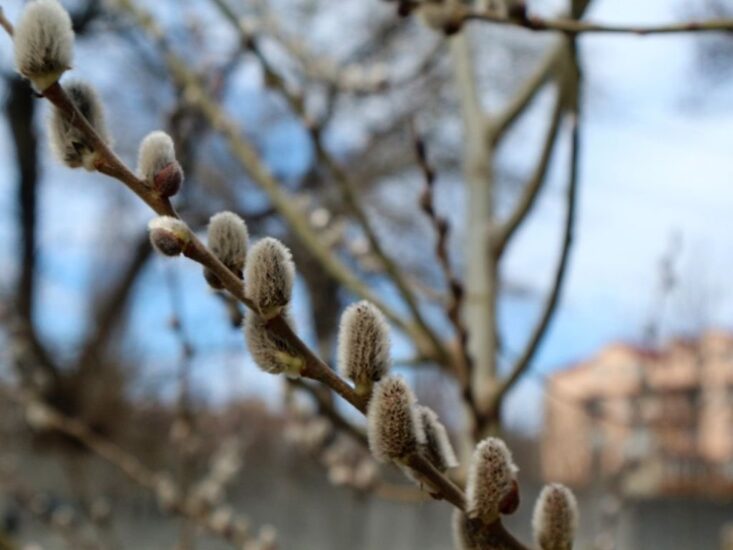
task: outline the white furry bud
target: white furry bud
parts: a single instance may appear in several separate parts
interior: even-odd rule
[[[415,397],[402,377],[387,377],[378,383],[375,387],[368,406],[367,417],[368,439],[371,452],[378,461],[383,463],[404,458],[413,453],[418,452],[419,446],[425,441],[420,417],[417,413],[415,406]]]
[[[154,131],[147,135],[140,144],[138,156],[138,175],[144,180],[148,187],[164,197],[170,197],[176,194],[179,190],[183,180],[183,172],[180,165],[176,159],[174,144],[172,138],[166,133],[162,131]]]
[[[54,108],[49,119],[49,136],[52,150],[60,161],[69,167],[74,168],[83,167],[90,171],[95,169],[96,153],[93,146],[84,134],[71,123],[66,113]],[[109,142],[102,103],[94,88],[90,85],[80,81],[72,81],[64,87],[71,101],[94,129],[103,141]]]
[[[241,278],[245,263],[249,238],[246,224],[239,216],[231,212],[220,212],[211,217],[208,227],[208,244],[213,254],[231,271]],[[205,270],[206,279],[213,288],[221,289],[222,285],[218,278],[210,270]]]
[[[277,239],[269,237],[261,240],[253,246],[248,255],[246,265],[245,280],[247,297],[252,301],[258,310],[265,318],[271,318],[290,302],[295,273],[295,269],[290,251]]]
[[[74,33],[69,15],[57,0],[35,0],[27,4],[14,31],[14,47],[15,61],[18,72],[30,80],[38,91],[42,92],[57,81],[65,71],[71,68],[73,55]]]
[[[155,248],[161,253],[167,256],[176,256],[181,254],[190,242],[191,238],[191,232],[187,225],[182,221],[176,218],[168,216],[160,216],[150,221],[148,225],[150,241]]]
[[[366,301],[361,301],[348,307],[341,316],[338,341],[338,358],[339,368],[342,374],[354,382],[358,393],[365,394],[370,391],[373,383],[380,380],[388,371],[390,366],[390,343],[389,328],[381,312],[373,305]]]
[[[249,351],[256,364],[264,371],[271,374],[279,374],[284,373],[290,376],[298,376],[303,363],[302,359],[297,350],[293,348],[289,342],[268,329],[266,320],[254,312],[248,312],[245,318],[244,332]],[[288,324],[292,324],[289,313],[286,309],[283,313],[283,317]]]
[[[544,487],[537,500],[535,505],[532,522],[534,536],[537,546],[542,550],[571,550],[578,521],[578,511],[577,502],[572,492],[562,484],[551,484]]]
[[[474,452],[469,469],[466,492],[467,504],[467,515],[471,518],[478,518],[489,524],[497,519],[502,512],[507,498],[515,489],[515,481],[518,470],[513,461],[511,453],[504,442],[497,438],[489,437],[478,444]]]
[[[425,436],[425,440],[420,449],[420,453],[432,463],[439,471],[444,472],[448,469],[456,467],[458,462],[446,429],[438,418],[436,413],[430,407],[417,405],[417,411],[420,416]]]

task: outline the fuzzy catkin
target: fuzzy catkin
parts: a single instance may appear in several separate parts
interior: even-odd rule
[[[285,374],[296,375],[301,361],[300,354],[288,341],[269,330],[266,325],[267,321],[255,312],[247,312],[244,325],[244,333],[248,349],[254,361],[262,371],[272,374]],[[282,314],[285,321],[292,326],[292,321],[287,308]]]
[[[69,15],[57,0],[34,0],[27,5],[14,29],[14,49],[15,63],[19,73],[30,80],[38,91],[42,92],[57,81],[65,71],[71,68],[73,57],[74,33]]]
[[[535,541],[540,550],[571,550],[578,521],[578,511],[577,502],[572,492],[562,484],[550,484],[543,488],[536,502],[533,514],[532,524]]]
[[[148,187],[162,196],[169,197],[174,195],[179,191],[183,178],[183,172],[176,158],[174,143],[171,137],[163,131],[152,131],[141,142],[138,154],[138,174]]]
[[[184,222],[176,218],[168,216],[160,216],[150,221],[148,225],[149,235],[150,240],[155,249],[164,255],[169,256],[176,256],[182,253],[190,241],[191,237],[190,229]]]
[[[229,269],[241,277],[244,268],[249,240],[247,227],[243,219],[234,213],[226,211],[215,214],[210,218],[208,229],[208,244],[213,254]]]
[[[338,362],[341,373],[355,383],[357,390],[368,391],[374,382],[379,381],[388,371],[390,367],[390,342],[389,327],[382,314],[375,306],[366,301],[361,301],[348,307],[341,316],[338,340]]]
[[[439,419],[437,415],[433,410],[426,406],[417,405],[417,411],[421,419],[424,435],[424,441],[420,448],[420,453],[432,463],[439,471],[443,472],[458,465],[457,459],[446,429]]]
[[[467,515],[471,518],[478,518],[486,522],[493,522],[500,515],[502,503],[512,490],[518,469],[513,461],[511,453],[504,442],[497,438],[489,437],[478,444],[474,452],[468,473],[466,493],[467,505]]]
[[[275,238],[267,237],[256,243],[249,251],[246,264],[245,281],[247,297],[253,302],[259,313],[267,318],[277,314],[284,307],[288,304],[291,298],[295,274],[295,269],[289,249]]]
[[[66,114],[54,108],[49,119],[48,130],[52,150],[60,161],[69,167],[76,168],[83,166],[88,170],[93,170],[96,154],[92,144],[83,133],[72,124]],[[102,103],[93,87],[86,83],[79,81],[72,81],[66,85],[66,91],[70,99],[79,111],[87,120],[103,141],[109,142]]]
[[[367,417],[367,427],[369,446],[373,455],[378,461],[383,463],[404,458],[411,454],[418,452],[420,445],[424,443],[424,434],[420,417],[417,413],[414,395],[402,377],[390,376],[379,382],[375,387],[368,406]]]

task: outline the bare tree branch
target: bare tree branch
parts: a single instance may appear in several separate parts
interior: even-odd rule
[[[498,409],[506,393],[528,369],[550,324],[557,306],[565,277],[573,240],[579,176],[579,168],[581,148],[580,121],[580,72],[575,47],[571,46],[572,72],[566,85],[561,93],[565,98],[571,126],[571,147],[569,171],[569,180],[566,196],[566,213],[563,238],[560,255],[552,286],[543,310],[524,350],[508,374],[502,381],[493,398],[492,408]]]
[[[564,101],[561,82],[558,92],[550,123],[539,160],[529,180],[525,185],[518,201],[508,218],[501,226],[493,243],[495,256],[500,257],[504,251],[509,241],[525,219],[533,207],[546,179],[547,172],[557,138],[564,109]]]

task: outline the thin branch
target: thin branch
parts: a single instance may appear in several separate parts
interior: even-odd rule
[[[444,43],[442,39],[437,40],[410,72],[390,77],[376,66],[372,67],[365,64],[349,63],[344,65],[315,53],[305,41],[288,34],[271,14],[265,2],[256,2],[258,10],[266,12],[257,20],[253,19],[245,21],[235,12],[226,0],[211,0],[228,20],[240,27],[247,27],[251,32],[258,33],[265,31],[287,51],[299,64],[306,78],[319,82],[340,93],[359,95],[366,95],[385,92],[413,82],[428,72],[437,61],[437,53]]]
[[[2,6],[0,6],[0,25],[10,37],[13,37],[14,32],[14,28],[12,24],[6,17]]]
[[[563,53],[563,44],[558,44],[542,58],[539,64],[519,89],[514,93],[510,102],[501,112],[492,119],[488,127],[489,136],[492,146],[496,145],[509,128],[521,115],[550,78]]]
[[[551,121],[539,160],[529,180],[524,186],[521,196],[508,218],[501,226],[493,244],[495,257],[500,257],[504,251],[509,241],[530,212],[536,202],[545,181],[552,154],[557,138],[564,109],[564,100],[561,85],[558,91],[555,105],[553,109]]]
[[[534,329],[524,350],[505,379],[503,379],[493,398],[493,409],[498,409],[506,393],[529,368],[556,310],[567,269],[568,261],[573,240],[579,176],[580,148],[580,108],[579,104],[580,88],[580,74],[574,48],[571,48],[573,52],[572,60],[573,64],[570,80],[567,85],[569,116],[571,131],[570,173],[566,196],[567,206],[561,251],[552,287],[538,322]]]
[[[224,0],[212,0],[239,34],[241,41],[257,59],[265,73],[265,81],[275,88],[284,96],[295,115],[299,117],[311,136],[319,160],[328,170],[333,175],[347,205],[366,235],[373,253],[377,256],[383,265],[386,273],[396,286],[419,328],[419,333],[412,333],[419,349],[424,350],[424,342],[426,338],[434,349],[430,355],[434,355],[438,361],[445,364],[450,361],[450,353],[435,332],[428,324],[419,308],[416,297],[400,268],[384,249],[366,212],[362,206],[356,191],[357,185],[346,169],[341,167],[325,147],[321,138],[321,129],[308,117],[303,96],[289,90],[286,83],[269,62],[257,43],[257,37],[247,31],[242,23]]]
[[[289,343],[305,362],[301,372],[302,376],[325,384],[360,411],[366,413],[367,397],[359,395],[325,363],[311,351],[309,347],[295,334],[289,324],[279,315],[267,322],[267,328]],[[243,281],[225,266],[192,232],[190,239],[182,254],[210,269],[233,296],[250,309],[257,310],[245,295]],[[118,175],[118,179],[133,190],[140,189],[142,198],[146,203],[159,209],[158,213],[177,216],[168,203],[162,204],[160,198],[147,188],[143,184],[105,145],[104,149],[96,149],[99,158],[98,165],[108,168],[108,173]],[[56,83],[46,90],[44,96],[67,115],[71,123],[78,129],[93,143],[103,143],[101,139],[68,97],[60,84]],[[437,488],[453,487],[444,497],[457,506],[462,506],[463,500],[454,497],[462,492],[449,480],[424,460],[415,460],[416,468],[425,468],[418,471]],[[131,174],[134,179],[134,187],[129,184]]]
[[[533,31],[551,31],[560,32],[571,36],[586,33],[631,34],[643,36],[648,35],[705,32],[733,32],[733,19],[725,18],[702,21],[694,21],[655,25],[644,25],[606,24],[570,18],[543,18],[530,15],[523,17],[509,18],[499,14],[486,11],[479,11],[466,8],[461,8],[455,19],[460,23],[472,20],[477,20],[502,25],[518,27]]]
[[[470,389],[471,372],[473,366],[471,357],[468,351],[469,332],[461,316],[465,291],[462,284],[452,267],[449,256],[448,245],[449,224],[447,219],[436,213],[434,201],[434,188],[436,173],[429,161],[426,145],[413,126],[413,137],[418,165],[423,175],[425,185],[421,199],[421,207],[431,223],[436,234],[435,254],[449,290],[450,299],[446,306],[447,316],[453,325],[456,335],[458,352],[457,356],[460,362],[457,373],[462,382],[464,397],[472,408],[474,406],[472,393]]]
[[[409,334],[415,334],[415,328],[407,322],[375,294],[337,257],[332,254],[330,249],[324,245],[286,189],[271,173],[252,144],[242,136],[230,117],[207,93],[196,74],[191,71],[183,60],[173,54],[163,38],[162,31],[145,11],[140,9],[129,0],[118,0],[119,6],[135,17],[138,23],[158,44],[164,52],[165,61],[171,74],[178,85],[187,92],[187,96],[200,110],[211,126],[225,137],[233,154],[268,196],[275,209],[280,213],[297,237],[332,276],[357,295],[375,304],[396,325]]]

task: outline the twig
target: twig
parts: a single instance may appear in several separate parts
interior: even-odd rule
[[[618,25],[599,23],[570,18],[543,18],[531,15],[524,17],[510,18],[487,11],[477,11],[462,7],[456,17],[457,22],[463,22],[473,20],[483,21],[496,24],[518,27],[533,31],[552,31],[559,32],[572,36],[588,33],[631,34],[642,36],[646,35],[703,32],[733,32],[733,19],[725,18],[702,21],[695,21],[656,25]]]
[[[502,111],[491,120],[488,126],[489,138],[491,145],[495,146],[514,122],[518,119],[549,79],[558,62],[562,57],[564,49],[562,44],[558,44],[540,60],[539,64],[518,90],[514,93],[510,102]]]
[[[571,125],[571,148],[569,181],[566,195],[567,207],[561,252],[550,293],[547,298],[543,311],[535,327],[523,352],[516,362],[507,376],[501,382],[493,398],[492,408],[496,409],[500,406],[505,394],[516,382],[529,367],[545,334],[556,309],[567,270],[568,261],[573,240],[579,176],[580,146],[580,72],[576,55],[575,48],[571,45],[572,55],[572,72],[569,83],[565,86],[570,97],[568,101],[569,117]]]
[[[268,329],[291,344],[304,360],[304,365],[300,375],[325,384],[364,414],[367,402],[366,396],[357,395],[355,391],[310,350],[306,344],[295,334],[289,324],[279,315],[267,322]],[[254,310],[254,306],[244,293],[244,286],[240,278],[221,263],[195,235],[191,234],[189,243],[184,250],[184,255],[211,270],[231,294],[247,307]],[[134,189],[128,182],[131,174],[144,202],[161,210],[161,214],[177,216],[168,203],[161,205],[161,201],[134,176],[109,149],[97,149],[101,166],[109,167],[109,174],[121,175],[117,179]],[[103,142],[70,100],[60,84],[56,83],[43,95],[69,116],[69,120],[93,142]],[[453,484],[433,468],[427,469],[421,473],[437,487],[446,487]],[[462,494],[455,486],[452,495],[446,495],[446,499],[457,505],[461,504],[462,500],[450,498],[455,497],[455,490]],[[417,461],[418,466],[425,466],[425,461]]]
[[[493,243],[495,256],[500,257],[504,251],[507,244],[533,207],[546,179],[546,175],[557,138],[564,108],[563,87],[561,83],[558,90],[556,101],[553,111],[551,121],[539,160],[531,177],[524,187],[521,195],[514,209],[500,228]]]
[[[173,78],[180,87],[185,90],[190,101],[199,108],[211,126],[225,137],[232,152],[237,159],[268,196],[274,207],[283,217],[298,238],[329,273],[333,277],[357,295],[374,303],[396,325],[409,334],[414,334],[415,329],[375,294],[341,261],[324,245],[284,186],[271,173],[251,143],[240,135],[239,130],[231,121],[231,119],[207,93],[197,76],[189,69],[184,61],[172,53],[163,39],[162,31],[148,15],[129,0],[118,0],[118,5],[134,16],[138,23],[158,44],[163,50],[166,63]]]
[[[12,38],[14,33],[14,28],[12,24],[6,17],[3,9],[0,5],[0,25],[6,32]]]
[[[384,92],[410,83],[427,73],[436,61],[436,54],[442,45],[444,40],[438,40],[422,58],[410,72],[389,78],[386,74],[375,74],[377,68],[353,63],[342,65],[321,55],[314,53],[306,42],[287,34],[270,13],[267,12],[257,20],[248,21],[246,25],[255,33],[264,30],[286,50],[299,63],[306,78],[323,83],[335,91],[346,94],[365,95]],[[238,16],[226,0],[211,0],[231,23],[244,28],[243,19]],[[264,2],[257,2],[258,9],[268,9]]]
[[[409,309],[420,331],[411,331],[418,348],[425,352],[423,341],[427,340],[433,348],[431,355],[444,364],[450,361],[450,353],[434,331],[428,324],[419,308],[415,295],[397,264],[386,252],[377,236],[374,228],[359,200],[356,190],[356,184],[347,171],[343,169],[323,145],[320,127],[309,118],[305,108],[305,101],[302,95],[290,91],[282,78],[273,68],[259,47],[256,37],[248,33],[225,0],[212,0],[239,34],[241,41],[255,56],[265,72],[265,81],[282,93],[295,115],[299,117],[310,134],[314,144],[319,161],[324,164],[333,177],[339,188],[347,205],[363,230],[376,257],[381,261],[387,274],[392,280]]]
[[[453,325],[457,337],[458,357],[460,364],[457,369],[459,377],[462,381],[464,397],[472,408],[474,404],[470,385],[472,366],[472,360],[468,350],[469,333],[461,317],[464,294],[464,287],[452,267],[448,251],[448,243],[449,225],[447,220],[436,212],[434,202],[435,171],[429,161],[425,143],[414,127],[412,129],[416,156],[419,167],[423,175],[425,185],[420,203],[423,211],[431,222],[436,234],[435,254],[449,290],[450,301],[446,305],[447,316]]]

